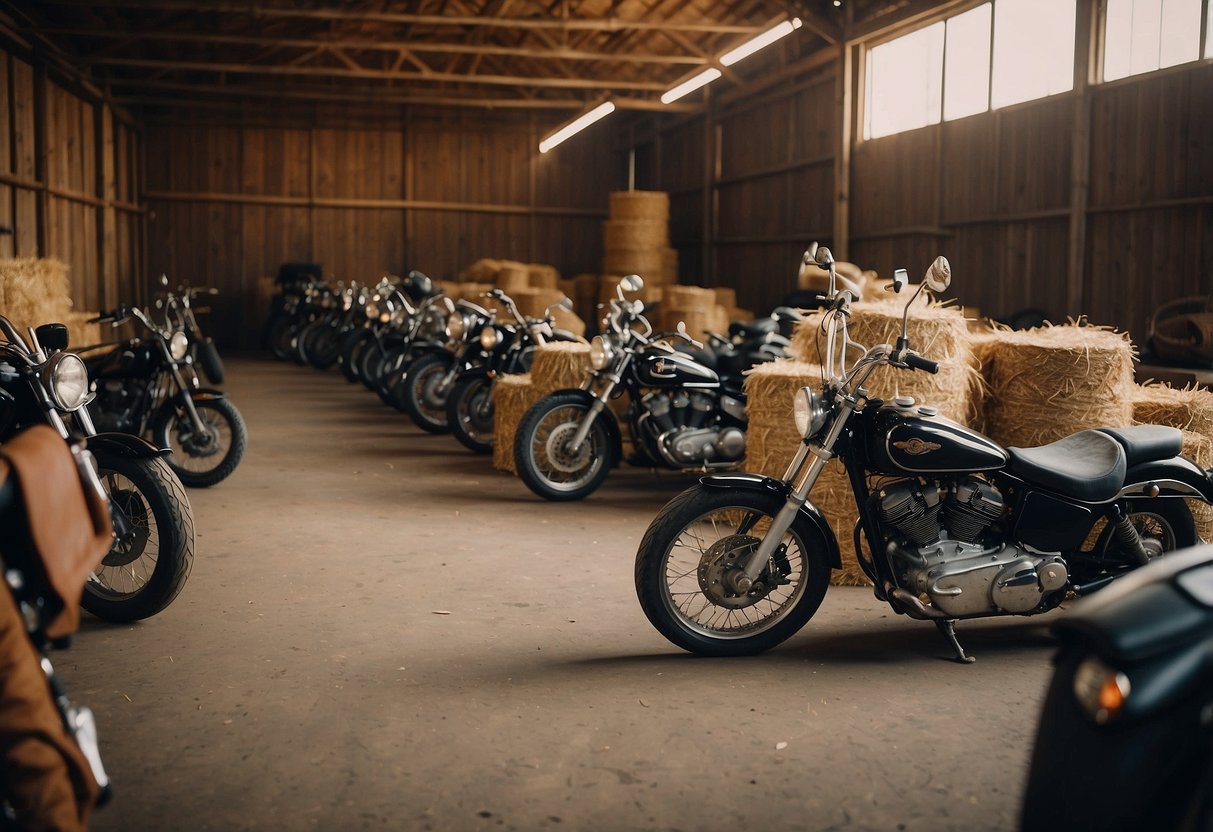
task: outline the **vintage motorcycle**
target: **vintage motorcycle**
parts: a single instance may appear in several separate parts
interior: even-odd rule
[[[1024,832],[1064,829],[1080,832],[1131,832],[1145,829],[1205,832],[1213,827],[1213,545],[1177,552],[1132,574],[1092,598],[1082,600],[1050,627],[1061,643],[1039,721],[1024,800],[1021,827]]]
[[[363,309],[372,290],[355,281],[347,286],[339,287],[334,306],[325,314],[314,319],[301,329],[296,342],[298,352],[316,369],[327,370],[340,360],[342,342],[345,336],[359,324]]]
[[[192,387],[201,387],[195,368],[200,366],[211,384],[221,384],[225,376],[224,365],[213,340],[204,334],[196,318],[194,302],[200,296],[216,296],[219,290],[209,287],[193,287],[180,284],[175,292],[167,292],[156,304],[164,313],[164,330],[170,332],[183,332],[188,340],[186,366],[182,368]],[[168,286],[167,275],[161,275],[161,286]]]
[[[555,501],[582,499],[597,489],[622,457],[622,434],[614,413],[608,407],[609,400],[624,393],[630,398],[624,419],[637,452],[633,460],[638,465],[701,471],[733,467],[744,457],[746,418],[742,372],[752,365],[781,356],[787,342],[768,332],[755,332],[755,343],[738,346],[720,335],[711,350],[690,338],[680,323],[678,331],[655,336],[640,301],[628,301],[624,293],[643,289],[643,279],[631,274],[621,281],[600,335],[591,340],[591,372],[581,389],[558,390],[538,401],[521,419],[515,438],[515,461],[520,478],[536,495]],[[693,346],[692,352],[680,352],[669,343],[674,340]]]
[[[95,353],[84,359],[97,394],[88,406],[91,417],[101,429],[140,436],[149,435],[158,447],[171,449],[172,455],[166,460],[183,484],[192,487],[210,487],[229,477],[239,464],[247,443],[247,431],[243,418],[224,392],[216,389],[193,387],[181,373],[188,356],[189,338],[181,331],[171,331],[158,326],[138,307],[123,307],[91,320],[116,326],[133,319],[141,324],[147,336],[113,344],[102,344],[81,348],[81,352]]]
[[[78,355],[67,352],[68,334],[63,324],[45,324],[33,332],[28,344],[5,317],[0,316],[0,329],[7,341],[0,341],[0,444],[10,439],[19,429],[38,424],[49,424],[64,440],[72,437],[68,423],[86,437],[110,502],[115,541],[86,584],[81,605],[95,616],[112,621],[132,621],[150,617],[167,607],[181,592],[192,568],[195,541],[190,503],[180,481],[164,458],[170,451],[156,448],[139,437],[122,433],[97,433],[86,406],[91,399],[87,369]]]
[[[394,393],[392,373],[401,369],[415,356],[416,345],[430,341],[438,342],[443,339],[446,316],[453,307],[443,293],[435,287],[429,277],[413,269],[386,293],[377,293],[369,299],[365,307],[366,323],[347,340],[349,353],[343,345],[342,369],[348,379],[361,382],[369,389],[376,392],[384,402],[400,410],[404,405]]]
[[[1193,519],[1184,497],[1213,502],[1213,476],[1179,455],[1182,440],[1178,430],[1157,426],[1082,431],[1040,448],[1006,448],[905,398],[886,403],[872,398],[862,385],[879,366],[936,373],[938,364],[911,351],[904,322],[899,341],[863,349],[849,342],[845,327],[851,296],[835,287],[832,256],[822,247],[805,255],[831,273],[826,329],[826,380],[820,390],[803,387],[794,401],[796,422],[804,440],[782,480],[745,473],[708,477],[672,500],[656,517],[642,539],[635,561],[635,587],[645,616],[668,640],[689,651],[714,656],[754,654],[775,646],[799,630],[817,610],[827,590],[830,568],[841,568],[839,545],[823,515],[808,499],[825,463],[837,456],[845,466],[860,515],[853,535],[860,564],[874,584],[876,596],[898,613],[935,623],[948,639],[956,661],[969,661],[955,637],[956,620],[998,615],[1029,615],[1053,609],[1072,593],[1084,596],[1156,557],[1197,541]],[[919,288],[941,293],[951,283],[948,262],[940,256]],[[1083,546],[1100,520],[1105,521],[1092,549]],[[898,291],[907,283],[902,269],[894,279]],[[863,355],[848,366],[848,349]],[[870,491],[869,475],[883,479]]]

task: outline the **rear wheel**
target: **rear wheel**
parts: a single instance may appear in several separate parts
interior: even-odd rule
[[[811,525],[806,528],[795,524],[786,532],[756,580],[746,583],[743,568],[747,559],[763,542],[772,520],[785,503],[781,496],[759,492],[712,488],[696,484],[667,504],[652,522],[641,541],[635,564],[635,585],[640,605],[653,626],[676,646],[706,656],[754,655],[778,645],[802,628],[819,607],[828,587],[830,569],[821,532]]]
[[[181,591],[192,568],[194,541],[191,507],[182,484],[163,459],[130,457],[94,448],[100,478],[110,498],[117,540],[85,585],[82,600],[83,609],[102,619],[118,622],[134,621],[152,616],[167,607]]]
[[[447,408],[448,423],[454,436],[466,447],[476,453],[488,453],[492,451],[494,438],[494,410],[492,398],[493,380],[484,375],[478,375],[458,381],[448,399]]]
[[[1190,509],[1184,500],[1176,498],[1140,498],[1127,500],[1127,515],[1151,560],[1173,551],[1199,544],[1194,520]],[[1108,523],[1098,538],[1094,551],[1108,558],[1134,563],[1132,556],[1124,550],[1118,539],[1113,525]]]
[[[447,401],[454,387],[454,381],[447,381],[453,364],[453,358],[446,354],[431,353],[423,356],[413,362],[403,380],[402,398],[405,410],[418,426],[432,434],[448,433],[451,428],[447,418]]]
[[[597,490],[605,479],[613,462],[613,451],[609,436],[602,420],[611,417],[600,414],[589,428],[584,440],[575,451],[569,445],[591,409],[584,397],[575,393],[554,393],[539,401],[523,416],[515,436],[515,463],[519,477],[534,493],[548,500],[565,501],[582,499]]]

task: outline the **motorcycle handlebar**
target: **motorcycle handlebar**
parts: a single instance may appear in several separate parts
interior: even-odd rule
[[[914,353],[907,352],[904,357],[904,362],[906,366],[912,369],[925,371],[931,374],[935,374],[939,371],[939,366],[938,362],[925,358]]]

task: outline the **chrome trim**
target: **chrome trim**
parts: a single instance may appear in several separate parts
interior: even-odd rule
[[[1125,486],[1118,494],[1115,499],[1131,496],[1150,496],[1145,489],[1150,486],[1157,486],[1163,489],[1168,489],[1179,492],[1178,494],[1169,494],[1161,493],[1150,499],[1157,499],[1187,497],[1195,497],[1205,501],[1204,494],[1190,485],[1177,480],[1161,479],[1156,479]]]

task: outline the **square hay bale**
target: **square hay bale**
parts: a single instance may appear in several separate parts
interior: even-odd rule
[[[590,370],[589,351],[589,344],[563,342],[554,342],[540,346],[536,351],[531,370],[532,386],[542,396],[558,390],[580,387],[586,379]]]
[[[525,414],[542,396],[532,386],[530,374],[499,375],[493,386],[494,422],[493,464],[497,470],[516,474],[514,458],[514,440],[519,422]]]
[[[668,224],[662,221],[646,220],[612,220],[603,222],[603,236],[604,252],[651,251],[663,249],[668,245]]]
[[[519,290],[532,288],[527,270],[511,267],[499,269],[495,277],[495,285],[511,296]]]
[[[0,258],[0,312],[20,330],[51,322],[61,322],[72,308],[69,292],[68,265],[58,260],[47,258]]]
[[[630,190],[609,193],[609,212],[612,220],[627,221],[647,221],[665,224],[669,219],[669,196],[667,192]]]
[[[604,272],[613,275],[639,274],[648,284],[656,286],[662,284],[662,255],[659,250],[629,251],[609,251],[605,253],[603,263]]]
[[[1213,467],[1213,392],[1193,387],[1176,388],[1165,384],[1149,382],[1133,389],[1133,423],[1166,425],[1180,429],[1184,432],[1184,444],[1181,453],[1191,459],[1202,469]],[[1196,500],[1189,500],[1188,504],[1197,523],[1198,534],[1207,542],[1213,542],[1213,507]]]
[[[476,261],[458,273],[458,282],[490,283],[494,281],[498,272],[502,269],[502,260],[483,258]]]
[[[531,263],[526,266],[530,287],[548,290],[557,290],[560,282],[560,273],[555,267],[547,264]]]

